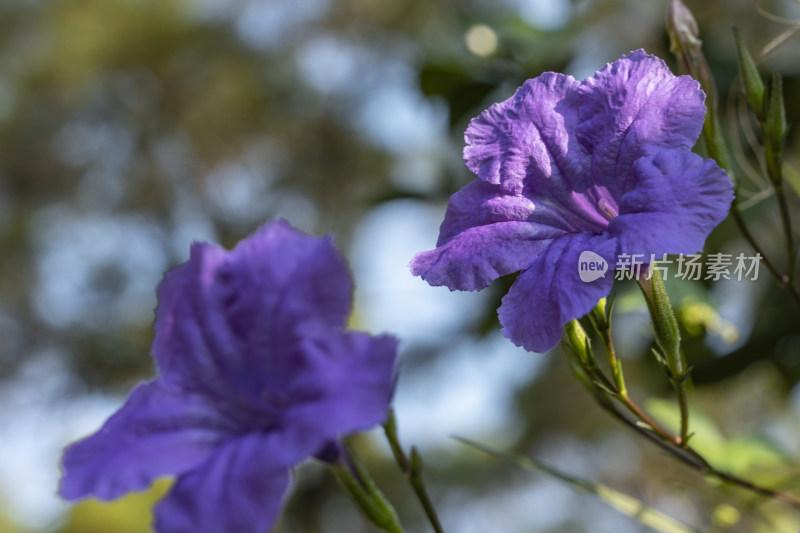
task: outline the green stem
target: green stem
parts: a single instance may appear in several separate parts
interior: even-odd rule
[[[621,398],[628,398],[627,389],[624,378],[621,362],[616,354],[611,337],[610,320],[610,314],[607,300],[602,298],[594,310],[594,315],[595,319],[594,323],[603,341],[605,351],[616,389],[617,395]]]
[[[735,197],[731,209],[731,213],[740,231],[756,253],[760,255],[763,262],[766,267],[779,283],[781,287],[785,289],[796,303],[800,306],[800,292],[792,283],[789,275],[780,273],[750,232],[738,207],[738,201]]]
[[[371,477],[350,446],[345,443],[345,461],[329,465],[332,471],[341,485],[364,516],[376,527],[386,533],[404,533],[393,507],[378,489]]]
[[[661,448],[674,458],[688,466],[702,475],[712,477],[760,495],[790,504],[796,508],[800,508],[800,497],[782,491],[761,486],[748,480],[717,469],[713,466],[691,446],[681,446],[679,438],[671,434],[656,424],[654,428],[658,428],[655,433],[644,428],[637,422],[632,421],[616,408],[611,402],[603,401],[597,401],[601,408],[634,431],[640,434]],[[632,402],[628,409],[634,408],[637,412],[645,413]],[[645,414],[646,419],[651,418]]]
[[[667,27],[671,45],[671,51],[675,53],[681,72],[690,74],[699,81],[707,96],[706,105],[708,110],[702,131],[702,135],[707,155],[716,161],[718,165],[728,173],[732,180],[736,183],[721,128],[716,100],[716,86],[703,53],[697,24],[688,8],[679,0],[671,0],[667,18]],[[794,269],[795,253],[791,242],[791,227],[783,194],[776,189],[783,220],[784,231],[787,241],[790,268],[788,274],[782,274],[771,262],[748,228],[738,207],[738,193],[731,207],[731,213],[741,233],[756,252],[760,254],[764,263],[783,288],[787,290],[796,303],[800,306],[800,291],[792,284]],[[740,55],[744,50],[740,42],[738,49]],[[754,78],[759,75],[755,71]],[[763,114],[758,110],[757,115]]]
[[[614,390],[613,386],[596,364],[592,364],[594,357],[591,344],[577,321],[572,321],[566,331],[564,342],[575,356],[573,360],[588,378],[580,381],[586,386],[601,408],[631,429],[651,441],[676,459],[700,473],[740,487],[754,493],[788,503],[800,509],[800,498],[791,494],[761,486],[743,478],[716,469],[692,447],[688,445],[688,437],[673,435],[642,409],[627,394],[621,395]],[[615,399],[634,415],[635,420],[629,419],[610,399]],[[682,413],[682,420],[688,422],[688,405],[685,399],[681,404],[687,411]]]
[[[389,417],[383,426],[386,437],[396,462],[409,482],[427,517],[434,531],[440,533],[444,532],[434,507],[431,501],[422,477],[422,463],[421,458],[416,448],[412,446],[411,459],[406,455],[399,440],[395,415],[393,409],[389,409]]]
[[[678,437],[662,440],[653,438],[651,433],[642,431],[641,427],[631,422],[623,415],[617,411],[615,418],[624,421],[628,426],[649,437],[651,441],[657,444],[674,457],[703,475],[715,478],[763,496],[779,500],[800,508],[800,497],[781,491],[761,486],[748,480],[717,469],[712,465],[692,447],[678,445]]]
[[[673,442],[677,441],[674,437],[636,404],[630,397],[627,390],[622,372],[621,361],[617,358],[610,335],[610,307],[606,307],[605,301],[602,299],[594,311],[592,323],[603,338],[606,352],[614,375],[615,383],[611,382],[597,365],[591,345],[583,329],[577,321],[571,321],[565,328],[566,337],[565,342],[575,356],[574,360],[588,379],[583,379],[581,374],[576,371],[576,375],[587,387],[601,406],[617,411],[609,398],[615,399],[627,408],[638,420],[648,428],[648,434],[655,438],[660,438]]]
[[[794,279],[796,253],[795,252],[790,215],[786,198],[784,192],[782,175],[778,169],[778,178],[773,185],[778,203],[783,229],[787,251],[787,284],[791,285]]]
[[[776,200],[779,206],[780,215],[786,246],[788,283],[792,282],[794,278],[795,254],[791,222],[783,186],[783,177],[782,173],[783,161],[783,154],[788,126],[787,126],[783,96],[783,85],[781,76],[776,71],[773,75],[765,117],[760,123],[768,177],[776,194]]]

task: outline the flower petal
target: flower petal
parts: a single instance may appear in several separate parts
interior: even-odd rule
[[[225,532],[248,533],[263,533],[269,530],[278,516],[284,495],[289,485],[289,469],[282,457],[283,446],[277,436],[254,433],[230,441],[220,448],[204,463],[194,470],[179,477],[175,485],[155,509],[155,530],[161,533],[214,533]]]
[[[564,234],[564,222],[556,215],[542,215],[538,211],[547,211],[546,207],[541,209],[525,196],[504,191],[502,187],[479,180],[474,180],[451,197],[441,228],[436,250],[420,253],[413,258],[410,266],[413,274],[420,276],[432,285],[446,285],[452,290],[478,290],[488,285],[496,278],[525,268],[541,252],[551,239]],[[546,219],[546,224],[530,222],[534,216]]]
[[[352,285],[345,263],[333,246],[330,238],[318,239],[293,229],[284,221],[280,220],[264,226],[229,253],[213,245],[197,244],[193,246],[190,260],[167,275],[158,290],[159,299],[153,354],[164,378],[229,402],[239,402],[242,406],[257,402],[264,388],[279,386],[300,370],[294,358],[276,354],[291,352],[303,336],[317,331],[343,327],[350,310]]]
[[[142,490],[158,477],[169,474],[179,474],[192,468],[206,459],[218,444],[238,428],[202,397],[176,388],[157,380],[139,385],[132,393],[122,408],[109,418],[98,432],[68,447],[62,458],[63,475],[59,491],[63,498],[72,500],[90,496],[105,500],[114,499],[130,491]]]
[[[486,287],[496,278],[525,268],[541,255],[553,239],[564,235],[565,231],[535,223],[510,221],[478,226],[463,232],[450,239],[447,243],[431,251],[416,254],[410,264],[412,274],[419,276],[433,286],[447,285],[451,290],[479,290]]]
[[[711,159],[703,159],[692,152],[651,148],[646,156],[639,159],[634,163],[635,187],[622,196],[620,203],[620,215],[611,221],[608,228],[609,233],[618,239],[620,253],[661,256],[665,253],[682,253],[689,254],[702,251],[705,240],[713,229],[726,217],[733,198],[733,186],[726,173]]]
[[[459,234],[476,227],[511,221],[528,222],[538,208],[530,199],[520,194],[509,193],[499,186],[477,179],[471,182],[452,195],[449,200],[445,217],[441,225],[437,246],[442,246]]]
[[[705,113],[704,94],[695,80],[688,76],[675,77],[661,59],[639,50],[630,53],[585,80],[577,91],[580,102],[579,113],[580,121],[577,127],[578,139],[593,153],[592,170],[596,180],[607,187],[617,197],[630,188],[630,170],[634,161],[642,155],[641,147],[654,144],[666,148],[689,150],[695,143],[702,128]]]
[[[546,352],[558,343],[562,335],[562,328],[568,321],[585,315],[599,300],[611,291],[615,261],[616,241],[605,235],[597,235],[587,232],[564,236],[552,242],[543,255],[517,278],[503,300],[498,312],[500,321],[504,328],[502,333],[516,344],[534,352]],[[579,275],[579,259],[582,252],[594,252],[607,262],[608,268],[604,276],[589,282],[582,281]]]
[[[341,328],[345,326],[351,309],[353,288],[349,272],[342,256],[334,247],[332,237],[316,238],[293,228],[284,220],[280,219],[257,230],[253,235],[242,241],[230,253],[229,259],[220,270],[217,282],[229,281],[232,286],[226,287],[223,299],[236,298],[236,302],[229,302],[228,311],[234,326],[244,331],[258,330],[262,322],[252,315],[253,311],[280,309],[276,329],[286,326]]]
[[[579,82],[566,75],[549,72],[526,82],[511,98],[501,103],[495,104],[471,121],[465,133],[464,159],[468,168],[483,180],[498,185],[510,191],[518,191],[527,176],[548,177],[561,165],[573,166],[580,163],[579,158],[574,155],[568,160],[563,157],[567,151],[570,140],[571,121],[575,111],[566,97],[579,87]]]
[[[306,365],[303,372],[291,384],[286,393],[289,404],[286,409],[287,422],[283,433],[287,449],[291,450],[291,460],[296,461],[321,451],[327,441],[343,435],[371,428],[385,420],[394,390],[397,341],[394,337],[384,335],[375,337],[359,332],[349,332],[344,334],[329,335],[306,339],[302,349]]]
[[[214,357],[214,346],[208,346],[209,341],[203,335],[200,318],[206,310],[203,288],[212,283],[216,270],[225,259],[226,251],[217,246],[204,243],[196,243],[192,245],[190,259],[167,273],[157,288],[158,305],[155,312],[156,316],[154,327],[155,335],[151,351],[163,379],[181,384],[193,381],[201,381],[206,376],[216,373],[216,365]]]

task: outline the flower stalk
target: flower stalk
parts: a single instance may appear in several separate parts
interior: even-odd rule
[[[573,356],[570,361],[572,370],[593,396],[601,408],[630,429],[652,442],[677,460],[701,474],[739,487],[759,495],[789,504],[800,509],[800,497],[786,492],[762,486],[751,481],[715,468],[709,461],[688,444],[689,438],[681,435],[674,435],[663,427],[632,400],[628,394],[620,395],[613,388],[615,387],[599,368],[591,363],[595,356],[587,353],[592,351],[591,344],[585,332],[578,322],[573,320],[565,328],[565,334],[562,340]],[[621,411],[613,400],[617,400],[632,414],[633,418]],[[682,421],[686,421],[688,427],[688,416],[682,412]],[[685,403],[687,411],[689,403]]]
[[[608,299],[602,298],[594,309],[591,315],[594,324],[603,341],[604,346],[609,366],[616,389],[616,393],[623,401],[628,395],[623,373],[621,362],[617,357],[611,337],[610,325],[611,313],[613,306],[613,297]]]
[[[766,114],[762,126],[766,164],[768,177],[776,194],[785,241],[787,257],[787,274],[789,283],[793,282],[795,267],[795,250],[790,216],[786,196],[784,192],[782,171],[783,159],[783,151],[788,128],[786,119],[781,76],[775,71],[772,81]]]
[[[435,533],[445,533],[428,494],[422,475],[423,465],[421,456],[416,447],[412,447],[410,459],[406,454],[399,440],[394,410],[390,408],[388,417],[383,426],[385,435],[389,444],[396,462],[409,482],[423,509],[432,528]]]
[[[331,465],[331,469],[336,478],[364,517],[377,528],[386,533],[405,533],[394,509],[377,487],[364,466],[358,458],[351,446],[345,443],[344,460]]]
[[[614,383],[609,379],[597,365],[593,351],[588,337],[578,321],[574,320],[565,326],[567,346],[576,357],[576,363],[572,367],[575,374],[587,387],[601,406],[607,410],[616,410],[611,399],[616,400],[632,413],[637,420],[637,424],[640,428],[645,427],[649,433],[655,437],[672,442],[677,440],[633,401],[627,391],[622,371],[621,361],[617,358],[610,336],[610,325],[608,329],[609,334],[605,335],[598,330],[598,332],[603,338],[606,351],[612,371],[616,368],[617,373],[614,377]],[[597,306],[606,308],[606,304],[602,302]],[[597,328],[596,317],[591,320]]]
[[[666,25],[671,44],[671,50],[676,57],[681,72],[692,76],[699,82],[707,97],[707,116],[703,125],[702,134],[707,154],[734,178],[718,115],[716,85],[702,51],[702,45],[697,24],[690,11],[681,0],[670,0],[666,20]],[[788,209],[781,179],[771,177],[770,181],[773,185],[780,211],[787,255],[787,273],[780,272],[750,231],[740,210],[737,194],[732,203],[730,212],[741,234],[761,257],[766,267],[797,304],[800,305],[800,292],[794,284],[795,254]],[[783,105],[781,93],[779,105],[774,89],[768,99],[754,61],[744,45],[737,28],[733,28],[739,61],[743,92],[763,131],[765,120],[776,125],[771,128],[777,133],[781,132],[780,124],[785,124],[785,114],[783,121],[779,120]],[[766,155],[768,165],[779,171],[780,167],[774,156]],[[776,117],[770,119],[770,112]]]

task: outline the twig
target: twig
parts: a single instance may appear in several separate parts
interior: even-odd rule
[[[422,469],[421,458],[416,448],[412,447],[411,458],[407,456],[398,439],[396,420],[393,409],[390,409],[388,418],[383,426],[386,437],[396,462],[409,482],[421,505],[435,533],[444,533],[444,532],[434,507],[431,501],[421,475]]]

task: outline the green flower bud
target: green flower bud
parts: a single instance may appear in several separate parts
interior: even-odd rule
[[[578,357],[584,365],[588,364],[591,358],[591,345],[590,340],[583,328],[577,320],[572,320],[564,326],[565,335],[568,346]]]
[[[742,83],[743,91],[750,106],[759,120],[763,120],[764,110],[764,85],[755,63],[744,43],[738,28],[734,26],[733,30],[737,51],[739,67],[739,72]]]
[[[767,108],[767,114],[764,123],[764,130],[767,141],[775,148],[782,149],[788,128],[786,120],[785,107],[783,98],[782,79],[778,72],[774,72],[770,89],[769,100]]]

